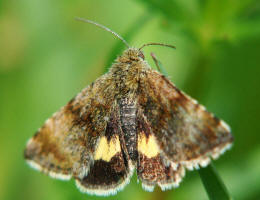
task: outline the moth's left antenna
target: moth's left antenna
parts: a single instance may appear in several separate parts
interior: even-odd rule
[[[129,44],[118,34],[105,26],[96,22],[86,19],[77,17],[75,19],[79,21],[80,21],[91,24],[95,25],[111,33],[117,37],[119,39],[129,48],[130,48]]]

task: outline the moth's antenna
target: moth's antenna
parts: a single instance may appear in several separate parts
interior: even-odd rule
[[[176,49],[176,47],[172,45],[160,43],[148,43],[143,45],[138,49],[140,50],[147,46],[157,45],[162,46],[170,47],[171,48]]]
[[[117,37],[119,39],[129,48],[130,48],[129,44],[119,35],[115,32],[103,25],[93,21],[87,19],[76,17],[75,19],[79,21],[80,21],[91,24],[95,25],[111,33]]]

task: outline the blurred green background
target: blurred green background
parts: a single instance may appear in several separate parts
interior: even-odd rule
[[[100,76],[111,63],[111,59],[121,53],[116,50],[126,47],[110,34],[94,26],[75,21],[74,17],[78,16],[94,20],[107,26],[125,37],[131,45],[138,47],[147,42],[161,42],[176,45],[177,50],[161,47],[148,47],[143,50],[151,66],[155,67],[149,54],[153,51],[163,64],[171,79],[178,87],[195,98],[231,126],[235,139],[234,147],[214,163],[229,191],[235,199],[251,200],[260,199],[260,73],[260,0],[120,0],[87,0],[64,1],[38,0],[1,0],[0,5],[0,192],[0,199],[6,200],[21,199],[54,200],[105,199],[80,193],[74,185],[74,181],[64,182],[52,179],[28,167],[23,159],[23,152],[26,142],[43,123],[50,116],[83,88]],[[158,188],[152,193],[144,192],[135,175],[129,185],[115,196],[106,199],[162,199],[189,200],[208,199],[208,198],[197,171],[187,173],[179,188],[162,193]]]

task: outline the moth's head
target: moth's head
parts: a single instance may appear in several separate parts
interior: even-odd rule
[[[143,48],[147,46],[157,45],[169,47],[175,49],[176,47],[172,45],[167,44],[157,43],[151,42],[153,43],[147,43],[143,45],[139,48],[129,48],[122,53],[124,54],[117,59],[118,62],[127,63],[142,61],[145,59],[144,55],[142,51]]]
[[[140,49],[136,48],[129,48],[123,52],[122,57],[121,55],[118,59],[118,61],[124,63],[128,63],[142,61],[145,59],[143,52]]]

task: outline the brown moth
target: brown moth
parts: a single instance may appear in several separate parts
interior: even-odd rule
[[[52,177],[65,180],[74,178],[79,189],[83,192],[98,195],[108,195],[115,194],[128,184],[135,169],[145,191],[151,191],[157,185],[163,190],[178,186],[185,174],[185,170],[197,169],[208,165],[211,158],[215,159],[231,146],[233,139],[228,125],[208,111],[201,105],[178,89],[168,78],[151,68],[144,58],[141,48],[128,48],[115,61],[109,71],[83,90],[50,118],[45,123],[28,142],[24,154],[26,160],[34,168]],[[100,24],[93,23],[103,28]],[[90,23],[93,21],[84,20]],[[126,43],[121,37],[117,36]]]

